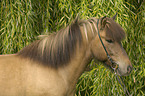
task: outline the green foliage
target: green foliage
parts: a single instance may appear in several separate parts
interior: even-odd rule
[[[18,51],[28,44],[28,40],[29,42],[31,38],[32,39],[37,30],[37,28],[35,24],[36,21],[35,14],[32,9],[31,1],[30,0],[26,0],[21,2],[18,0],[2,0],[0,4],[0,35],[1,33],[0,38],[0,53],[6,54],[7,53],[14,53]]]
[[[0,0],[0,53],[3,54],[16,53],[25,46],[31,43],[38,35],[43,34],[48,34],[49,32],[53,32],[65,27],[72,22],[78,13],[81,19],[86,19],[91,17],[95,17],[99,18],[106,15],[107,17],[115,15],[118,11],[118,15],[116,21],[123,27],[126,32],[127,38],[122,42],[123,46],[127,52],[134,67],[134,69],[130,75],[126,77],[123,77],[128,90],[134,96],[141,96],[145,95],[145,31],[145,4],[144,0],[104,0]],[[89,72],[85,72],[80,78],[76,88],[76,95],[81,96],[113,96],[117,96],[124,95],[123,89],[119,84],[114,75],[110,71],[100,64],[94,66],[93,61],[91,65],[92,70]]]

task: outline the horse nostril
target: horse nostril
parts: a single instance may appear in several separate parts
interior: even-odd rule
[[[132,69],[132,67],[130,66],[127,67],[127,72],[129,72],[130,73]]]

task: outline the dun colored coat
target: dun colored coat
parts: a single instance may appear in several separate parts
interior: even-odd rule
[[[87,20],[80,20],[76,19],[72,24],[61,30],[48,36],[45,36],[41,39],[34,42],[17,53],[10,55],[1,55],[0,58],[0,96],[75,96],[75,89],[77,81],[80,76],[84,71],[86,67],[91,61],[93,59],[97,60],[104,63],[104,65],[111,67],[111,65],[108,59],[101,43],[97,34],[98,30],[100,31],[100,35],[105,46],[109,54],[115,63],[117,66],[118,64],[117,74],[122,75],[128,75],[131,71],[132,66],[130,61],[125,51],[121,45],[121,41],[125,36],[124,31],[119,24],[117,24],[114,20],[116,16],[110,18],[107,17],[99,19],[99,24],[97,29],[97,18],[91,18]]]

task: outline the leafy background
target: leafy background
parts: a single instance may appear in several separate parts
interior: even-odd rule
[[[131,95],[136,96],[145,96],[145,31],[145,0],[0,0],[0,54],[9,54],[16,53],[24,47],[31,43],[32,41],[36,40],[38,35],[45,34],[49,34],[49,33],[57,31],[71,23],[79,12],[79,14],[81,19],[87,19],[93,17],[99,18],[106,15],[106,16],[111,17],[117,13],[118,11],[118,15],[116,21],[123,27],[126,32],[127,38],[122,42],[123,46],[127,52],[132,63],[134,68],[131,74],[127,77],[123,77],[125,84]],[[92,61],[90,65],[91,71],[86,71],[80,78],[78,83],[76,87],[76,95],[79,96],[125,96],[122,88],[119,84],[113,73],[112,73],[107,69],[100,63],[96,64]]]

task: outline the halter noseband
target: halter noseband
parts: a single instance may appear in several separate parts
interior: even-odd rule
[[[124,94],[125,92],[126,96],[131,96],[124,83],[122,77],[119,78],[117,74],[116,73],[116,69],[118,69],[118,66],[113,60],[110,56],[109,53],[108,53],[106,48],[101,38],[98,27],[99,22],[99,18],[97,21],[97,25],[98,35],[102,45],[105,51],[108,58],[111,63],[111,68],[114,70],[115,74],[116,77],[119,82],[119,83],[122,87],[124,90]],[[106,17],[105,15],[104,19]],[[115,66],[115,67],[112,66],[116,65]]]

